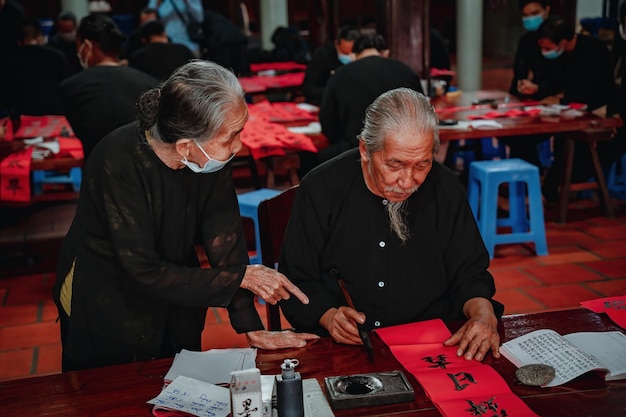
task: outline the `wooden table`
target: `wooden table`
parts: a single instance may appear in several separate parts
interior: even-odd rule
[[[164,376],[171,364],[171,360],[167,359],[9,381],[0,383],[0,398],[2,402],[2,415],[13,416],[151,416],[151,406],[145,402],[158,394],[161,388]],[[587,374],[562,386],[551,388],[539,388],[520,385],[514,377],[515,367],[506,359],[495,360],[490,356],[484,361],[499,372],[514,392],[535,412],[541,416],[561,417],[592,416],[626,416],[626,381],[606,382],[595,374]],[[323,387],[323,377],[400,369],[400,365],[376,335],[372,339],[376,357],[375,362],[370,362],[364,349],[360,346],[339,345],[327,338],[311,343],[305,348],[274,351],[258,351],[257,365],[265,375],[278,373],[279,366],[285,358],[297,358],[300,362],[299,370],[305,378],[316,377]],[[562,334],[580,331],[604,331],[621,330],[606,317],[583,309],[504,317],[500,328],[502,340],[506,341],[536,329],[551,328]],[[415,390],[415,399],[411,402],[357,409],[337,410],[336,416],[378,416],[395,415],[432,417],[440,415],[425,395],[421,387],[410,374],[406,373]],[[455,331],[461,324],[453,322],[449,327]]]
[[[575,118],[528,116],[518,117],[504,117],[492,119],[503,126],[499,128],[484,128],[476,129],[470,128],[464,129],[440,127],[439,136],[441,141],[472,139],[478,139],[486,137],[494,137],[517,136],[544,134],[548,135],[561,133],[576,132],[588,129],[608,128],[609,129],[622,126],[622,120],[617,117],[603,118],[591,113],[585,113],[585,115]],[[433,100],[432,103],[441,119],[469,120],[468,117],[482,115],[491,112],[523,107],[524,103],[518,102],[516,98],[504,92],[498,91],[477,91],[479,92],[465,93],[456,99],[448,99],[441,97]],[[490,99],[495,101],[490,104],[472,104]]]

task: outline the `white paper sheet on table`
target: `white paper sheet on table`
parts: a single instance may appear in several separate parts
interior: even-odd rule
[[[214,384],[224,384],[229,383],[231,378],[230,371],[252,368],[256,367],[256,349],[250,348],[239,348],[237,349],[214,349],[202,352],[183,350],[175,356],[173,363],[168,372],[164,378],[167,381],[173,381],[177,376],[182,375],[187,377]]]
[[[493,120],[484,120],[464,121],[462,120],[457,122],[457,124],[453,125],[439,126],[439,130],[461,130],[473,128],[474,129],[483,129],[502,128],[503,126],[499,123]]]
[[[155,409],[174,410],[202,417],[226,417],[231,413],[230,400],[230,390],[227,388],[204,382],[183,376],[177,376],[168,386],[163,389],[159,395],[146,403],[155,405]]]
[[[321,124],[318,122],[313,122],[306,126],[301,126],[287,127],[287,131],[288,130],[294,133],[309,134],[321,133]]]

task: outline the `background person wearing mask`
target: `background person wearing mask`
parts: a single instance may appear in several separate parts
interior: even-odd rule
[[[320,151],[318,155],[320,163],[358,145],[358,136],[363,126],[363,119],[367,108],[377,97],[383,93],[396,88],[405,87],[423,93],[419,76],[405,63],[388,57],[389,53],[384,39],[381,35],[373,34],[361,35],[354,43],[353,50],[355,61],[338,69],[336,73],[331,77],[325,90],[319,114],[322,131],[328,139],[330,146]]]
[[[94,14],[83,18],[77,31],[78,55],[81,63],[86,69],[66,79],[60,86],[60,95],[63,108],[75,134],[83,144],[85,159],[87,159],[97,142],[114,129],[134,120],[136,115],[136,104],[141,94],[157,85],[158,80],[136,69],[121,65],[118,56],[124,36],[112,19],[104,15]]]
[[[60,99],[58,89],[61,82],[72,74],[63,52],[44,44],[44,39],[41,26],[38,20],[33,18],[25,18],[20,23],[18,46],[13,59],[7,63],[11,70],[11,85],[13,114],[38,115],[57,115],[64,114]]]
[[[250,265],[229,161],[242,147],[240,135],[248,116],[243,90],[233,73],[209,61],[193,61],[180,68],[161,86],[143,94],[139,103],[139,120],[115,130],[100,142],[87,162],[76,214],[62,247],[53,294],[60,315],[64,371],[173,356],[182,349],[199,350],[208,306],[227,307],[232,326],[238,333],[246,333],[250,345],[262,348],[302,347],[316,335],[265,331],[254,305],[255,294],[272,304],[292,296],[305,303],[309,299],[281,273],[262,265]],[[204,251],[210,267],[201,269],[197,251]]]
[[[320,105],[324,90],[330,77],[335,73],[336,69],[351,62],[352,60],[352,50],[354,42],[360,35],[359,29],[354,26],[343,26],[338,31],[336,40],[334,42],[325,44],[316,49],[312,55],[306,70],[302,86],[302,90],[305,97],[305,101],[311,104]]]
[[[608,49],[600,40],[583,34],[576,34],[572,25],[562,17],[552,16],[544,20],[537,33],[537,41],[545,58],[552,60],[560,59],[562,67],[557,76],[562,89],[559,93],[542,99],[545,104],[558,104],[581,103],[587,105],[587,111],[606,112],[606,106],[612,102],[614,94],[613,73]],[[544,197],[549,201],[556,201],[564,162],[564,138],[555,135],[554,148],[554,160],[544,179],[543,186]],[[590,152],[587,143],[576,142],[572,175],[572,183],[583,182],[590,178],[594,173]],[[598,143],[598,153],[608,142],[602,141]]]
[[[65,56],[71,67],[73,74],[83,70],[77,56],[76,36],[77,26],[77,22],[75,14],[70,11],[63,11],[58,16],[56,20],[56,32],[49,42],[49,45],[60,50]]]
[[[513,66],[514,73],[509,92],[522,100],[540,100],[546,97],[560,92],[561,88],[559,81],[559,60],[549,60],[543,57],[541,50],[537,42],[537,30],[550,13],[550,8],[548,0],[520,0],[519,5],[522,16],[522,23],[526,31],[519,40]],[[497,139],[508,146],[510,150],[509,154],[510,158],[519,158],[527,161],[537,166],[541,171],[543,167],[539,154],[538,145],[550,139],[550,135],[534,135],[507,137]]]

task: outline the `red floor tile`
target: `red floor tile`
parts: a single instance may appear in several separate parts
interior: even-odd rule
[[[38,310],[39,309],[38,305],[30,304],[23,304],[21,305],[17,305],[0,307],[0,326],[13,326],[27,324],[36,322]]]
[[[219,325],[217,326],[206,326],[202,334],[202,348],[203,350],[219,348],[249,347],[245,334],[237,334],[233,328],[229,325]]]
[[[583,250],[577,246],[569,245],[571,246],[549,247],[549,255],[540,257],[541,262],[546,265],[573,263],[598,260],[600,258],[589,252]]]
[[[530,313],[544,310],[545,306],[530,297],[523,291],[516,289],[505,289],[503,290],[497,289],[494,298],[505,306],[504,314],[506,315],[522,313]]]
[[[546,285],[556,285],[568,283],[578,283],[582,282],[602,280],[604,278],[585,267],[576,264],[558,264],[554,265],[549,265],[541,267],[533,267],[525,268],[522,270],[535,277]]]
[[[53,321],[57,320],[58,316],[58,310],[56,306],[52,300],[50,300],[50,301],[42,303],[43,304],[42,309],[42,315],[41,320],[44,321]]]
[[[622,240],[626,239],[626,225],[608,225],[605,227],[591,227],[586,230],[591,235],[599,239],[604,240]]]
[[[34,347],[41,345],[60,343],[60,328],[58,323],[52,322],[43,322],[20,326],[0,327],[0,351]]]
[[[61,373],[62,353],[62,349],[60,344],[54,344],[52,345],[43,345],[38,347],[36,373],[40,375],[47,374]]]
[[[626,258],[626,244],[622,241],[599,241],[592,243],[582,243],[581,247],[604,259],[621,258]]]
[[[585,262],[585,265],[605,276],[609,278],[621,278],[626,277],[626,259],[616,259],[612,260],[604,260],[592,262]]]
[[[578,307],[581,301],[597,298],[600,296],[599,295],[588,289],[576,284],[566,284],[564,285],[560,285],[545,287],[526,288],[524,291],[530,296],[546,306],[549,309]]]
[[[626,295],[626,279],[617,279],[615,280],[611,280],[594,282],[586,283],[585,285],[590,288],[596,291],[604,296],[615,296]]]
[[[54,282],[51,274],[39,274],[28,277],[25,281],[20,281],[18,285],[13,282],[9,285],[16,285],[15,288],[5,287],[10,289],[5,301],[5,305],[35,304],[44,301],[50,300],[52,296],[52,287]],[[8,280],[11,281],[15,281],[15,278]]]
[[[30,375],[34,352],[32,348],[30,349],[23,349],[7,351],[0,351],[0,380],[6,380],[27,377]]]
[[[517,269],[492,269],[490,271],[494,278],[497,290],[505,289],[529,287],[542,285],[541,282],[535,279],[528,274]]]

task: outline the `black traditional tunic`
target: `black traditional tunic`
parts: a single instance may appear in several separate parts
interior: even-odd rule
[[[76,215],[62,248],[54,294],[61,316],[68,323],[63,330],[64,357],[80,363],[124,362],[132,359],[172,354],[183,348],[199,350],[207,306],[228,307],[232,326],[239,333],[262,329],[262,324],[254,307],[252,293],[239,288],[248,259],[230,166],[211,174],[197,174],[188,169],[175,170],[168,167],[158,158],[140,135],[134,123],[113,131],[98,144],[86,166]],[[200,269],[194,246],[199,243],[206,252],[211,269]]]
[[[310,297],[310,305],[303,305],[293,297],[281,303],[285,316],[299,330],[325,334],[317,322],[329,308],[346,305],[337,285],[337,276],[343,277],[357,309],[367,314],[366,329],[440,317],[445,320],[465,320],[462,309],[465,302],[472,297],[492,298],[495,291],[493,278],[487,270],[489,259],[461,184],[451,171],[436,162],[419,190],[408,199],[407,216],[412,237],[404,244],[392,233],[385,207],[388,201],[369,192],[363,179],[358,150],[354,149],[322,165],[308,174],[303,180],[298,191],[283,245],[279,269]],[[497,314],[502,315],[501,304],[494,302]]]

